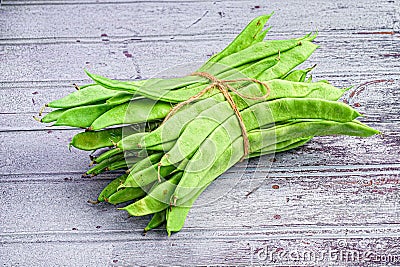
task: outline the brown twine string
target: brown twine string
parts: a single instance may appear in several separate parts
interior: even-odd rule
[[[264,82],[251,78],[243,78],[228,80],[220,80],[214,76],[208,73],[204,72],[195,72],[189,75],[194,76],[198,76],[206,78],[211,81],[210,85],[209,85],[204,89],[197,94],[189,98],[189,99],[178,104],[174,107],[171,110],[164,119],[163,123],[169,119],[173,115],[181,108],[195,100],[199,99],[202,96],[207,92],[215,87],[215,88],[219,89],[226,99],[231,106],[239,122],[241,129],[243,139],[244,147],[244,154],[241,160],[242,160],[248,155],[249,151],[249,142],[246,129],[244,123],[243,119],[233,99],[229,93],[229,90],[241,97],[252,100],[260,100],[264,99],[268,97],[270,93],[270,87]],[[256,97],[244,95],[234,88],[227,83],[241,82],[242,81],[247,81],[259,84],[263,86],[267,89],[267,93],[260,97]]]

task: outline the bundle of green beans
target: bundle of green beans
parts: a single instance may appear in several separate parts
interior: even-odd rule
[[[63,98],[50,102],[46,106],[55,109],[41,118],[41,122],[86,129],[73,137],[70,145],[83,150],[91,151],[102,150],[92,161],[93,166],[85,175],[95,175],[112,170],[126,170],[123,174],[109,183],[98,196],[98,202],[108,202],[114,204],[129,202],[123,209],[133,216],[153,215],[145,231],[155,228],[165,223],[168,234],[181,230],[190,209],[195,201],[211,182],[243,158],[250,158],[272,153],[286,151],[309,142],[315,136],[334,135],[338,134],[367,137],[379,132],[356,120],[360,114],[348,105],[337,101],[347,90],[334,87],[325,81],[313,82],[311,77],[307,77],[312,68],[294,70],[312,54],[317,47],[313,42],[315,35],[309,34],[300,38],[284,40],[264,40],[267,30],[262,30],[271,15],[264,15],[253,20],[224,50],[211,58],[195,72],[207,73],[219,81],[227,81],[237,90],[228,92],[241,117],[235,112],[223,93],[216,89],[201,93],[211,84],[209,79],[196,75],[167,79],[152,79],[140,81],[118,81],[87,73],[94,83],[80,87],[77,91]],[[186,103],[188,99],[194,99],[177,110],[172,108],[179,103]],[[245,151],[245,140],[249,141],[247,155]]]

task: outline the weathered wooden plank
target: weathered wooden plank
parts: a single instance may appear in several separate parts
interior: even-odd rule
[[[240,173],[224,174],[211,185],[198,200],[188,216],[184,231],[186,235],[194,229],[237,229],[241,231],[248,229],[255,231],[265,228],[297,226],[299,232],[308,232],[308,226],[332,226],[339,229],[359,225],[375,225],[398,224],[399,211],[398,206],[400,188],[399,169],[391,172],[357,172],[345,175],[318,174],[309,176],[304,172],[300,178],[295,174],[285,177],[274,177],[274,172],[269,173],[267,178],[264,174],[246,175],[239,177]],[[105,204],[93,205],[85,202],[89,199],[94,199],[108,180],[80,178],[75,175],[57,175],[58,180],[51,179],[39,181],[9,182],[2,183],[3,191],[0,199],[3,204],[1,229],[2,233],[64,231],[76,229],[83,232],[97,231],[97,226],[106,231],[117,230],[143,229],[150,217],[129,218],[126,212],[116,210],[112,205]],[[255,186],[260,186],[253,194],[248,194]],[[26,203],[21,207],[20,202]],[[283,227],[282,231],[289,231]]]
[[[269,24],[280,32],[304,32],[317,30],[321,31],[344,30],[369,31],[374,30],[393,31],[393,26],[395,19],[395,1],[382,1],[364,0],[362,4],[353,1],[343,0],[333,2],[320,0],[306,1],[268,1],[268,3],[249,1],[173,1],[169,2],[153,1],[122,1],[118,4],[108,3],[98,4],[98,1],[63,1],[61,3],[77,4],[69,7],[66,13],[66,5],[55,5],[25,6],[28,4],[51,3],[46,1],[38,2],[29,1],[5,2],[0,21],[3,25],[2,38],[41,42],[44,37],[48,41],[61,41],[68,37],[73,42],[83,37],[89,37],[100,41],[105,33],[110,38],[121,36],[129,37],[136,36],[167,36],[209,34],[237,33],[254,17],[274,11],[276,12]],[[32,23],[25,23],[34,16],[36,20]],[[87,5],[82,5],[82,3],[94,3]],[[59,4],[62,1],[51,1]],[[161,19],[163,23],[157,23]]]
[[[399,255],[399,139],[398,53],[399,8],[396,1],[342,1],[328,2],[320,0],[259,3],[248,1],[156,1],[106,0],[41,1],[7,1],[0,9],[0,45],[1,63],[0,128],[8,132],[0,132],[0,156],[3,160],[0,165],[0,261],[6,266],[56,266],[150,265],[168,264],[181,265],[208,264],[221,265],[295,265],[366,266],[399,265],[399,257],[389,259],[389,255]],[[222,48],[255,16],[277,10],[270,23],[273,27],[271,38],[288,37],[319,29],[321,33],[317,40],[322,46],[307,66],[319,63],[315,76],[321,79],[328,78],[339,86],[355,85],[378,79],[395,80],[392,84],[378,83],[369,85],[358,95],[346,98],[361,111],[369,114],[364,120],[383,131],[384,135],[366,139],[339,137],[316,138],[303,148],[277,155],[273,163],[266,157],[237,165],[219,178],[201,197],[189,216],[184,230],[168,239],[160,229],[143,237],[139,234],[149,218],[132,218],[108,205],[92,206],[85,201],[94,197],[114,175],[108,174],[88,180],[78,175],[87,169],[86,153],[74,150],[69,154],[66,144],[75,131],[47,130],[29,118],[42,104],[67,92],[69,83],[88,81],[81,70],[85,67],[114,78],[148,78],[169,66],[189,61],[203,61]],[[262,253],[266,251],[286,252],[310,250],[316,253],[327,250],[336,250],[346,253],[361,252],[387,258],[325,259],[318,261],[289,261],[285,258],[267,259]],[[133,58],[126,58],[123,51],[128,51]],[[223,195],[216,201],[215,195]]]
[[[392,79],[392,76],[386,77],[378,77],[386,79],[372,80],[361,83],[353,77],[339,77],[334,74],[327,75],[316,72],[313,76],[319,78],[326,78],[335,84],[344,87],[354,83],[355,87],[347,92],[340,101],[346,101],[364,115],[363,120],[367,122],[395,122],[399,120],[400,106],[398,100],[400,97],[400,92],[398,89],[400,86],[400,80]],[[72,86],[65,86],[43,87],[39,86],[34,88],[26,87],[18,89],[8,87],[1,89],[0,100],[2,104],[0,107],[0,131],[35,130],[54,130],[47,124],[41,124],[32,119],[33,116],[37,116],[40,109],[49,101],[63,97],[75,90]],[[49,108],[44,110],[44,114],[52,110]],[[58,127],[54,129],[68,129],[68,127]],[[382,103],[385,103],[386,107],[382,108]],[[18,124],[14,123],[18,120]]]
[[[370,124],[385,134],[381,136],[374,136],[367,139],[352,137],[339,136],[323,137],[316,137],[309,143],[299,149],[288,152],[277,154],[274,166],[286,167],[315,166],[378,164],[386,163],[391,164],[400,162],[399,151],[399,123],[392,124],[388,123],[375,123]],[[73,135],[77,131],[62,131],[54,130],[49,132],[45,131],[33,131],[25,133],[17,132],[3,132],[0,136],[0,142],[2,146],[0,157],[6,159],[0,167],[0,174],[9,174],[52,173],[56,170],[60,172],[85,172],[89,163],[88,157],[89,153],[80,151],[73,149],[68,153],[68,144]],[[255,166],[259,162],[254,162],[251,166]]]
[[[17,244],[3,245],[3,251],[9,258],[10,265],[17,265],[26,266],[34,262],[39,266],[48,266],[49,262],[55,265],[66,265],[65,258],[68,258],[68,266],[80,265],[85,266],[102,266],[161,265],[171,266],[169,265],[190,266],[196,265],[241,266],[285,266],[289,265],[304,266],[312,265],[325,266],[398,266],[399,242],[399,237],[385,237],[365,239],[359,236],[355,237],[332,238],[328,237],[313,238],[308,236],[288,239],[269,239],[267,235],[258,240],[249,237],[252,233],[240,235],[240,239],[218,239],[211,242],[207,239],[192,240],[159,239],[156,248],[153,241],[148,241],[144,238],[140,240],[127,239],[120,242],[77,242],[71,241],[67,243],[61,242]],[[20,250],[31,252],[25,257],[21,257]],[[97,239],[98,235],[94,234],[87,238]]]
[[[174,74],[179,70],[181,74],[186,74],[188,68],[193,69],[208,59],[210,55],[222,49],[232,38],[222,38],[207,40],[198,40],[191,38],[170,41],[154,42],[154,43],[130,41],[126,43],[110,43],[102,45],[77,43],[73,44],[35,45],[2,46],[5,57],[0,68],[2,73],[1,82],[58,81],[72,81],[87,79],[82,69],[86,68],[96,73],[105,75],[111,78],[129,79],[138,78],[147,78],[157,76],[162,72],[169,75]],[[364,35],[358,36],[344,33],[340,36],[320,35],[318,42],[321,46],[307,62],[307,68],[314,63],[318,64],[318,71],[322,73],[326,72],[346,76],[360,75],[374,77],[385,74],[398,75],[400,67],[396,55],[400,39],[390,36],[368,36]],[[270,38],[282,38],[294,37],[294,35],[276,35]],[[193,63],[183,69],[182,65],[188,63]],[[125,52],[129,52],[132,57],[127,57]],[[174,70],[165,71],[175,66]],[[178,70],[176,66],[181,66]]]

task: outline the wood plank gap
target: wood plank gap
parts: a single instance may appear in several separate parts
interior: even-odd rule
[[[43,6],[66,5],[102,5],[111,4],[115,5],[128,4],[153,3],[157,4],[165,4],[188,3],[199,2],[206,3],[218,3],[222,1],[218,0],[214,1],[210,0],[167,0],[163,1],[157,0],[134,0],[128,1],[130,0],[112,1],[75,1],[67,0],[59,1],[55,0],[55,1],[14,1],[8,1],[2,2],[2,6]],[[231,0],[228,2],[250,2],[245,0],[239,0],[237,1]]]
[[[297,179],[300,177],[332,177],[355,176],[361,176],[365,177],[381,175],[396,175],[400,177],[400,164],[381,164],[377,165],[342,165],[320,166],[308,166],[292,168],[282,167],[273,167],[266,171],[260,171],[256,168],[246,168],[246,171],[252,170],[257,172],[257,174],[267,173],[270,179],[274,178]],[[66,181],[65,176],[69,176],[68,181],[78,182],[97,181],[109,180],[114,179],[119,175],[124,173],[121,171],[109,172],[84,180],[80,179],[83,172],[54,172],[20,173],[0,174],[0,183],[31,182],[53,182],[57,183],[62,181]],[[230,174],[237,174],[238,169],[245,169],[242,167],[234,166],[217,179],[231,179]]]
[[[247,228],[238,228],[234,229],[221,227],[214,227],[211,229],[187,227],[177,234],[173,235],[170,239],[175,241],[180,240],[237,240],[246,237],[252,240],[293,239],[304,239],[306,236],[308,239],[347,238],[364,238],[368,234],[368,238],[380,238],[385,237],[396,238],[400,238],[400,224],[394,224],[375,223],[367,224],[352,224],[337,225],[333,224],[321,225],[273,225],[263,228],[259,228],[255,230]],[[153,237],[149,236],[143,237],[141,228],[131,230],[112,230],[90,231],[53,231],[0,233],[0,244],[21,243],[75,242],[80,243],[115,242],[138,241],[153,242],[162,239],[168,239],[164,230],[156,231],[163,235]]]

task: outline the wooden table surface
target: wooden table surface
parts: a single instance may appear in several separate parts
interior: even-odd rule
[[[0,9],[0,128],[0,262],[2,266],[117,266],[140,265],[269,265],[400,266],[400,209],[399,205],[400,141],[400,2],[396,0],[326,1],[322,0],[258,1],[234,0],[228,1],[96,0],[3,0]],[[213,183],[190,212],[183,230],[168,238],[163,230],[155,230],[142,237],[142,231],[149,218],[129,218],[126,213],[106,204],[94,206],[88,203],[116,174],[104,174],[91,179],[80,177],[88,168],[88,153],[68,149],[67,144],[76,130],[60,127],[51,129],[31,119],[45,103],[74,91],[72,83],[84,84],[89,82],[82,69],[86,68],[111,78],[128,79],[149,78],[170,67],[187,62],[203,61],[229,43],[253,17],[276,11],[269,23],[273,27],[267,38],[273,39],[296,37],[318,29],[319,35],[316,42],[321,46],[303,67],[318,65],[313,74],[315,79],[327,79],[340,88],[354,85],[355,95],[348,94],[343,98],[365,115],[361,120],[380,130],[384,134],[366,139],[340,136],[315,138],[304,147],[270,157],[236,165]]]

